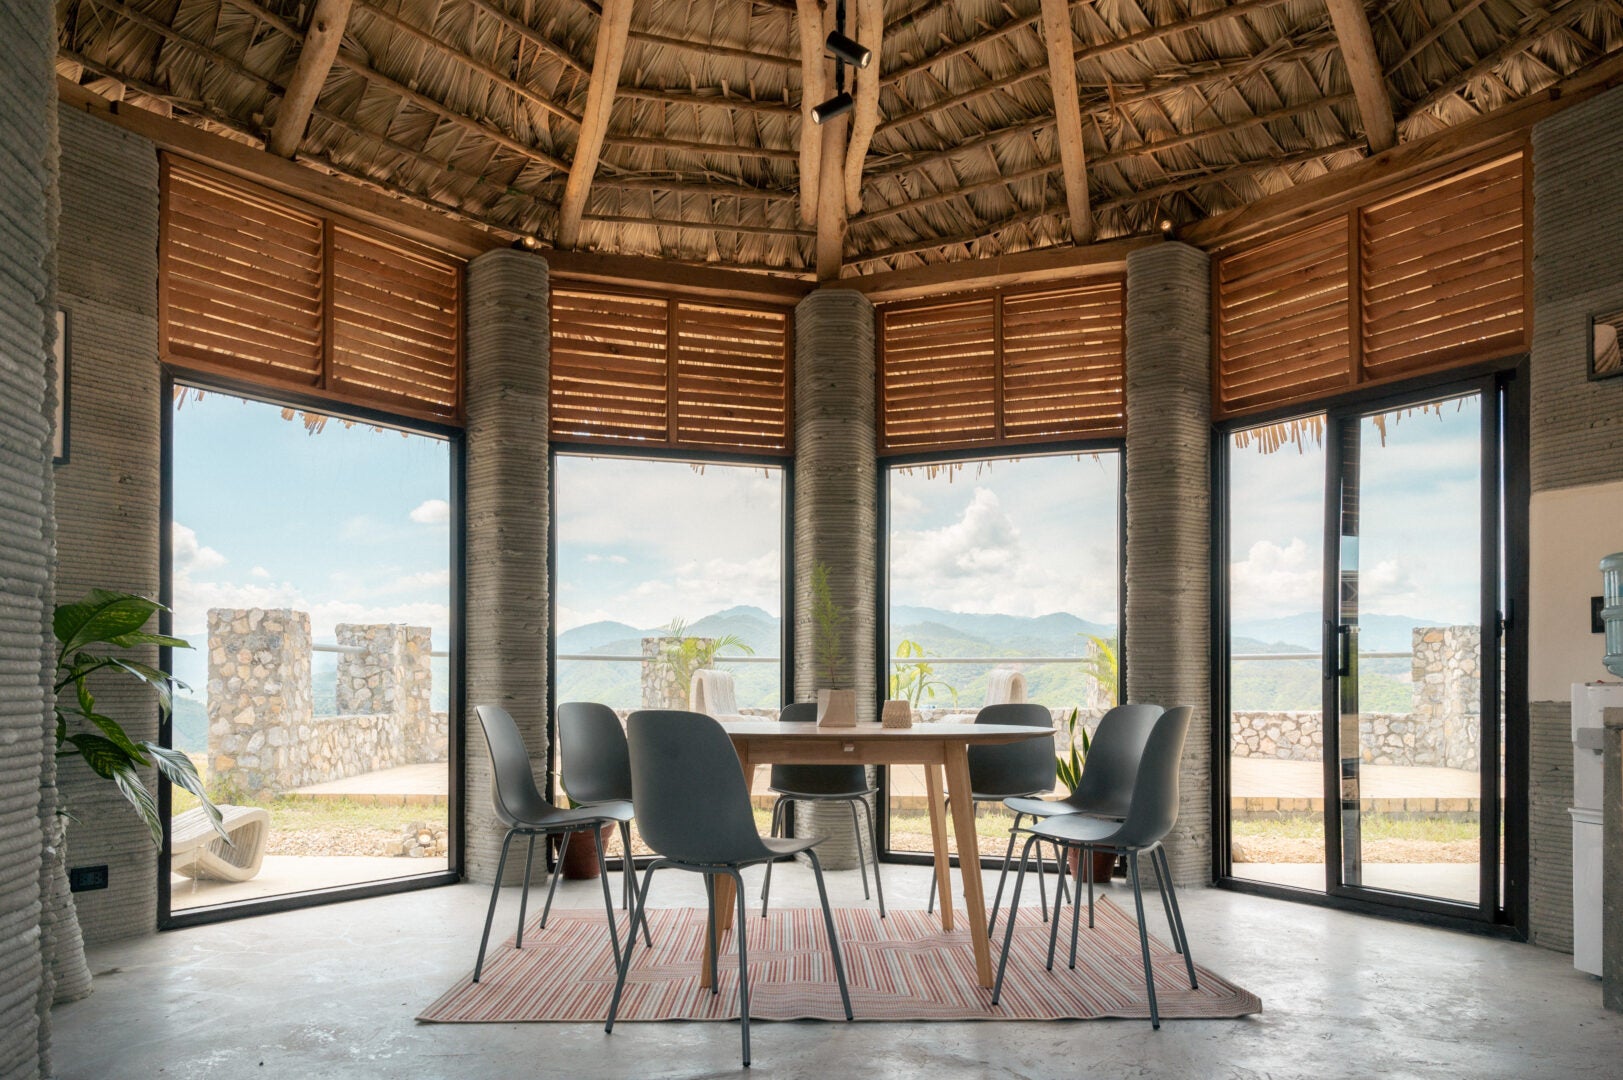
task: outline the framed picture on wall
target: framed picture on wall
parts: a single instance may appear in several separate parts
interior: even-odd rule
[[[1589,379],[1594,380],[1623,376],[1623,327],[1623,309],[1612,313],[1595,316],[1592,321],[1591,347],[1589,365]]]
[[[68,424],[69,367],[71,352],[71,319],[68,311],[60,308],[56,311],[55,368],[56,399],[53,452],[53,463],[58,464],[67,463],[69,453]]]

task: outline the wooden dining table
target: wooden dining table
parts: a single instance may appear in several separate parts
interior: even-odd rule
[[[845,727],[823,727],[813,723],[745,720],[722,723],[736,750],[747,782],[760,764],[920,765],[924,768],[943,930],[953,930],[947,826],[949,804],[958,851],[978,983],[989,989],[993,984],[993,971],[969,771],[968,748],[1054,737],[1052,728],[966,723],[931,723],[903,729],[884,727],[877,722]],[[735,903],[732,878],[717,875],[714,918],[719,942],[731,927]],[[715,976],[707,957],[701,975],[701,986],[711,986]]]

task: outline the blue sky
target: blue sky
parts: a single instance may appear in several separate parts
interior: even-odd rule
[[[279,408],[210,392],[200,399],[190,392],[174,414],[174,489],[173,576],[174,628],[182,637],[203,634],[208,607],[293,607],[311,613],[314,640],[331,641],[338,622],[401,622],[432,627],[436,650],[449,639],[449,445],[443,440],[330,422],[318,433],[309,433],[301,421],[283,419]],[[201,639],[198,653],[176,662],[194,686],[201,675]]]
[[[1474,397],[1446,402],[1436,409],[1408,412],[1387,423],[1384,445],[1372,420],[1362,421],[1362,511],[1359,564],[1363,612],[1415,616],[1437,622],[1475,624],[1479,617],[1480,401]],[[1256,445],[1231,451],[1230,534],[1233,620],[1244,621],[1318,611],[1322,604],[1322,547],[1325,451],[1310,439],[1301,448],[1289,443],[1269,454]]]

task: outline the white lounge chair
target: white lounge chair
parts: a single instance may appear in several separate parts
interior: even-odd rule
[[[270,814],[263,808],[229,805],[219,805],[224,828],[232,840],[229,844],[215,832],[203,808],[198,807],[176,816],[171,822],[171,871],[196,879],[242,882],[255,878],[260,869],[269,832]]]
[[[1006,668],[996,668],[989,675],[985,706],[1005,704],[1024,704],[1026,700],[1026,678],[1021,672]],[[978,713],[953,713],[940,718],[940,722],[963,723],[972,723]]]
[[[689,706],[692,711],[708,715],[722,721],[743,719],[736,703],[734,678],[731,673],[707,667],[694,672],[690,688]]]

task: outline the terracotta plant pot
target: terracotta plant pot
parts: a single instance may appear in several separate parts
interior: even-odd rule
[[[571,834],[568,847],[564,854],[562,869],[565,880],[590,880],[599,877],[597,857],[598,846],[601,844],[606,852],[616,827],[611,823],[603,826],[599,832],[583,831]]]
[[[1113,875],[1118,856],[1114,852],[1094,851],[1092,855],[1092,878],[1095,883],[1108,882]],[[1081,881],[1080,864],[1080,849],[1074,848],[1068,850],[1069,872],[1074,880]]]

